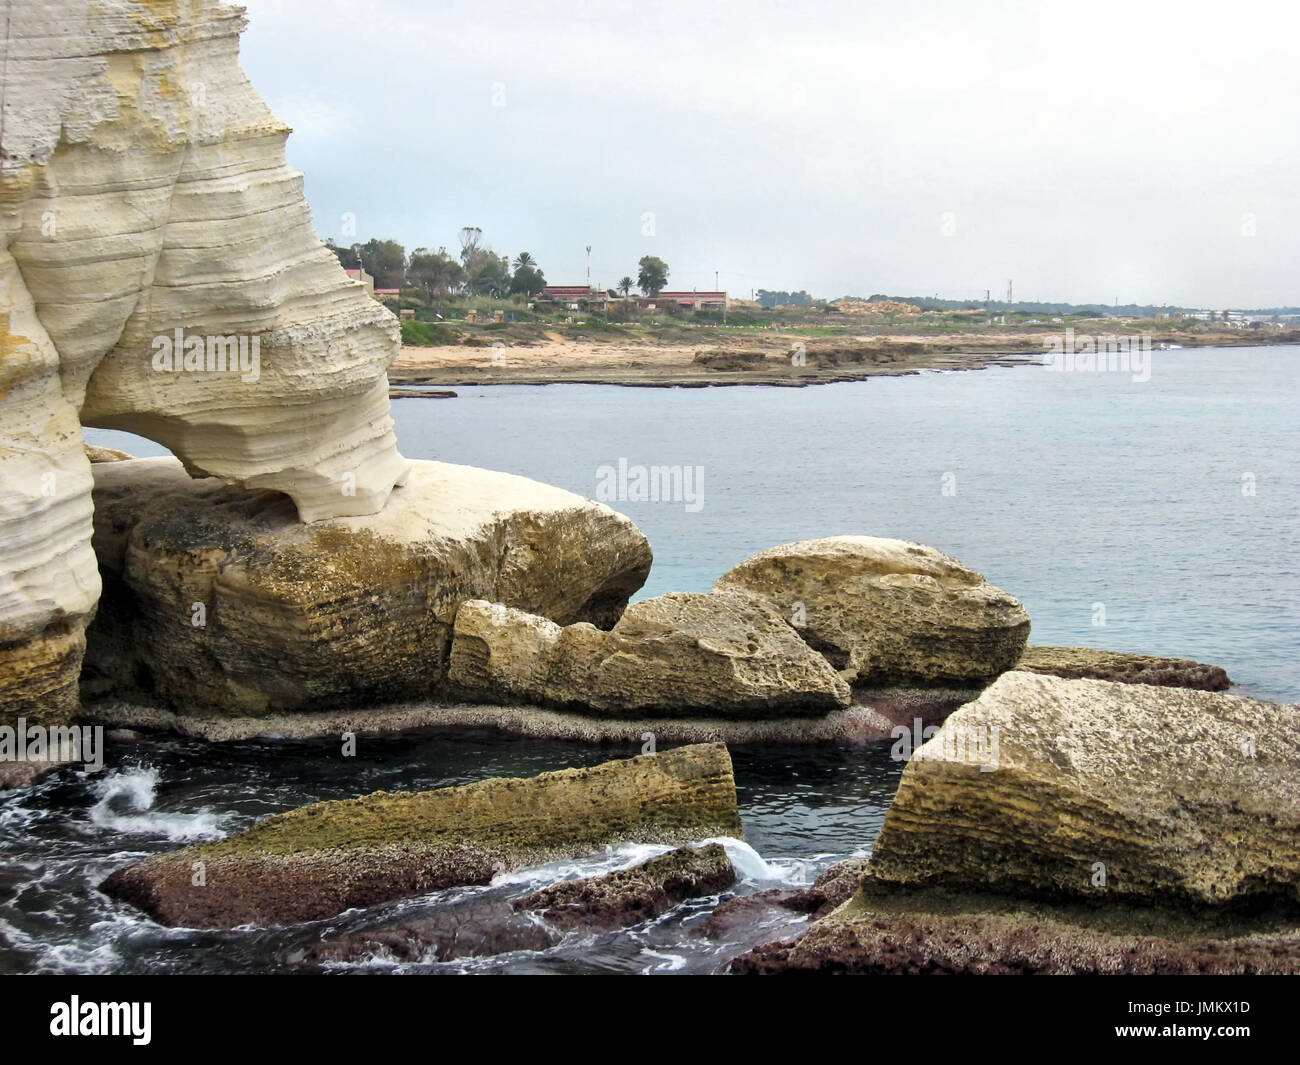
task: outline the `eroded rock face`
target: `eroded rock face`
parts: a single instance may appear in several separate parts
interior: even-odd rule
[[[243,9],[211,0],[159,4],[132,0],[44,0],[9,6],[4,70],[0,202],[0,689],[3,707],[62,718],[75,710],[78,645],[100,589],[91,546],[91,474],[80,440],[80,424],[126,429],[166,444],[192,471],[290,495],[302,520],[375,513],[408,470],[396,448],[388,406],[386,368],[399,350],[394,317],[347,277],[314,232],[298,174],[285,163],[286,126],[272,116],[237,64]]]
[[[957,561],[933,548],[905,541],[861,536],[838,536],[777,546],[750,557],[719,579],[713,590],[753,598],[794,623],[809,644],[824,654],[850,683],[883,684],[896,682],[961,683],[987,680],[1013,667],[1023,651],[1031,623],[1020,602]]]
[[[494,875],[517,868],[586,855],[609,844],[628,842],[683,844],[714,836],[742,837],[730,757],[722,744],[703,744],[581,769],[560,770],[525,779],[496,778],[465,786],[418,793],[376,793],[359,799],[324,802],[272,817],[226,839],[151,857],[114,872],[102,886],[106,893],[137,905],[163,924],[225,929],[246,923],[272,925],[325,918],[343,911],[459,885],[488,883]],[[202,863],[205,884],[195,885],[195,862]]]
[[[371,704],[429,696],[445,678],[453,618],[463,600],[488,597],[561,621],[611,625],[651,568],[650,546],[633,523],[600,503],[517,476],[443,463],[419,462],[379,515],[302,524],[283,495],[227,487],[216,479],[191,479],[173,459],[136,459],[95,465],[95,544],[106,585],[99,616],[90,630],[86,669],[86,695],[143,692],[178,708],[200,706],[238,715]]]
[[[483,699],[516,699],[626,716],[638,713],[709,714],[743,717],[825,713],[850,704],[850,690],[821,656],[812,651],[782,619],[760,603],[731,595],[673,593],[632,604],[608,633],[584,623],[563,627],[489,602],[466,602],[457,614],[448,683],[457,690]]]
[[[909,762],[875,847],[868,875],[892,885],[959,887],[1033,896],[1199,905],[1300,903],[1300,790],[1300,716],[1295,708],[1213,693],[1012,672],[1003,675],[976,700],[954,713]]]

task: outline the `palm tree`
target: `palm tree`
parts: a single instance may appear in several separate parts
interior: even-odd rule
[[[526,267],[536,267],[536,260],[526,251],[520,253],[515,259],[513,265],[516,270]]]
[[[622,292],[624,299],[627,299],[630,291],[636,282],[629,276],[625,276],[618,282],[617,289]]]

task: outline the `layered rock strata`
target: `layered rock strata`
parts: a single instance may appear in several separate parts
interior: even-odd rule
[[[795,941],[769,944],[736,963],[736,971],[1144,973],[1300,972],[1300,719],[1298,708],[1192,690],[1009,672],[955,714],[912,756],[854,897]]]
[[[396,321],[340,268],[314,233],[299,174],[285,163],[287,127],[270,113],[237,64],[243,9],[212,0],[148,3],[141,0],[47,0],[10,5],[7,16],[0,151],[0,705],[4,714],[63,719],[75,712],[82,634],[100,590],[91,543],[91,473],[81,442],[81,424],[129,430],[165,444],[194,472],[289,495],[303,521],[377,512],[408,470],[396,447],[388,405],[386,369],[399,350]]]

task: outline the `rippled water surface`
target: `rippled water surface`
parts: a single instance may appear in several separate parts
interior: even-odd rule
[[[337,741],[257,742],[211,745],[177,738],[147,739],[133,745],[109,744],[110,762],[99,773],[65,769],[33,788],[0,793],[0,972],[252,972],[299,969],[285,959],[329,934],[354,931],[400,913],[404,918],[470,894],[523,894],[561,877],[598,874],[643,859],[664,848],[622,847],[610,854],[509,875],[493,887],[460,889],[294,928],[212,932],[164,928],[96,890],[111,870],[146,856],[244,828],[256,819],[312,802],[386,790],[417,790],[461,784],[497,775],[526,776],[561,767],[588,765],[637,753],[636,749],[509,737],[488,730],[432,730],[412,735],[360,738],[357,757],[343,759]],[[834,859],[865,851],[878,832],[902,767],[889,759],[887,746],[732,748],[746,842],[729,846],[742,878],[737,893],[809,882]],[[693,927],[720,899],[694,900],[634,931],[575,937],[546,952],[434,964],[336,966],[362,970],[706,972],[718,968],[745,944],[705,941]]]
[[[1117,374],[1050,373],[1033,366],[902,377],[809,388],[632,389],[592,386],[462,388],[455,400],[403,399],[393,405],[404,454],[510,470],[594,497],[604,465],[684,465],[703,469],[703,503],[615,501],[650,536],[657,560],[644,594],[707,589],[717,576],[755,550],[801,538],[853,532],[907,538],[942,547],[1022,599],[1034,620],[1033,641],[1195,657],[1225,666],[1245,694],[1300,700],[1300,385],[1294,348],[1154,352],[1149,382]],[[380,788],[427,788],[624,757],[636,751],[464,731],[364,740],[359,758],[343,761],[332,743],[250,743],[214,746],[169,738],[110,748],[113,762],[97,776],[66,770],[34,789],[0,795],[0,971],[258,971],[290,968],[283,959],[327,932],[355,930],[394,913],[416,914],[451,897],[442,895],[292,929],[212,933],[163,929],[95,891],[107,872],[138,857],[245,826],[259,817],[320,799],[348,797]],[[900,767],[878,746],[733,749],[748,850],[732,844],[745,892],[804,881],[835,860],[870,848],[897,783]],[[744,945],[707,943],[696,932],[715,899],[692,902],[637,930],[565,942],[545,953],[417,967],[438,971],[714,971]],[[556,876],[602,871],[646,856],[646,848],[625,848],[590,860],[526,874],[478,892],[517,893]],[[88,438],[146,455],[162,450],[121,434],[90,431]]]

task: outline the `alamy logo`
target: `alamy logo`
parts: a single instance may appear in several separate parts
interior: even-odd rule
[[[1134,382],[1142,383],[1150,380],[1152,343],[1149,336],[1123,336],[1107,335],[1095,337],[1085,334],[1076,334],[1072,328],[1066,328],[1064,337],[1051,335],[1043,340],[1044,364],[1050,371],[1081,372],[1107,372],[1130,373]]]
[[[923,726],[923,719],[918,717],[913,720],[912,726],[898,725],[891,732],[891,738],[897,741],[891,748],[891,759],[896,761],[919,760],[978,763],[981,772],[994,772],[999,766],[999,725],[966,724],[950,720],[941,728],[935,725]],[[933,745],[925,746],[937,738]]]
[[[238,373],[243,383],[254,383],[260,378],[260,335],[186,335],[179,326],[171,336],[159,335],[153,338],[152,367],[157,372],[199,372]]]
[[[704,468],[700,466],[648,466],[628,463],[627,458],[619,458],[617,465],[602,465],[596,469],[597,487],[595,498],[601,502],[666,502],[683,503],[685,512],[698,513],[704,506]]]
[[[142,1046],[151,1042],[151,1003],[105,1002],[81,1002],[78,995],[72,995],[69,1002],[56,1002],[51,1005],[50,1033],[54,1036],[131,1036],[133,1045]]]
[[[69,762],[82,761],[93,771],[103,768],[104,761],[103,726],[28,726],[25,717],[19,717],[14,725],[0,725],[0,762],[47,763],[59,764]]]

